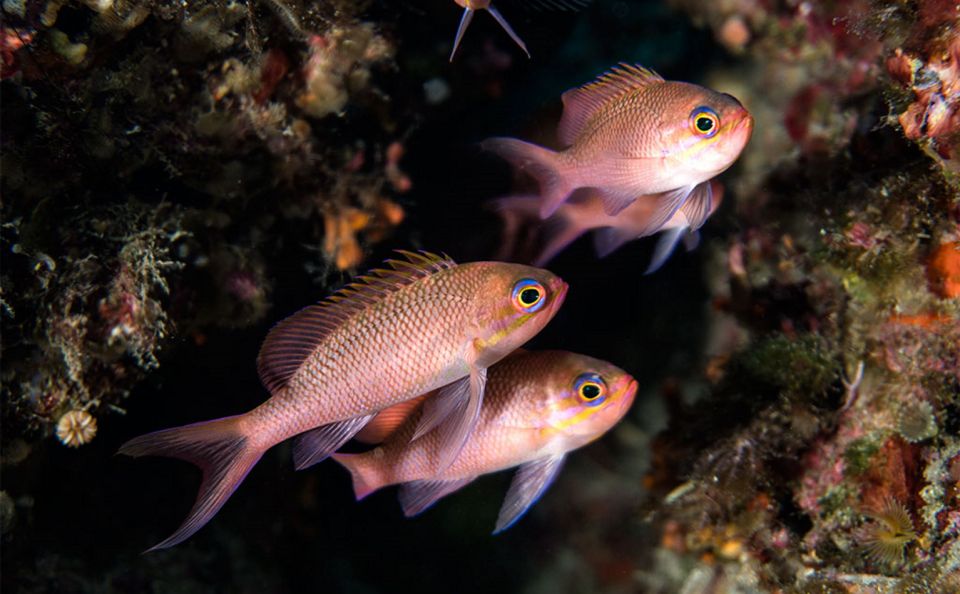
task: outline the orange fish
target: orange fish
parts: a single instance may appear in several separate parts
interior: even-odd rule
[[[150,550],[172,546],[186,539],[212,518],[267,449],[293,436],[295,468],[302,469],[324,459],[358,432],[379,411],[446,385],[439,401],[445,405],[430,421],[434,439],[441,439],[444,451],[439,454],[440,463],[452,463],[478,420],[485,389],[486,369],[538,333],[557,311],[566,296],[567,284],[550,272],[525,266],[495,262],[481,262],[458,265],[445,257],[401,252],[406,258],[388,261],[389,268],[374,270],[317,305],[307,307],[278,324],[267,336],[258,357],[259,376],[272,398],[245,414],[155,432],[130,440],[119,451],[130,456],[159,455],[181,458],[200,466],[204,475],[196,502],[180,529]]]
[[[510,527],[545,491],[557,475],[567,454],[601,437],[626,414],[636,394],[637,382],[626,372],[608,363],[586,356],[559,351],[513,353],[490,369],[486,396],[478,423],[458,457],[446,468],[442,465],[443,445],[435,431],[411,441],[422,421],[414,415],[379,447],[363,454],[334,454],[333,458],[351,472],[356,498],[362,499],[372,492],[389,485],[400,484],[400,502],[407,516],[417,515],[442,497],[459,489],[481,475],[519,466],[497,520],[495,533]]]
[[[564,109],[557,137],[565,148],[557,152],[513,138],[495,138],[481,144],[539,180],[542,201],[540,216],[547,219],[577,188],[589,188],[602,202],[607,214],[616,215],[641,196],[659,195],[643,228],[637,230],[637,235],[650,235],[660,229],[681,209],[691,229],[699,228],[712,210],[709,180],[725,170],[737,159],[752,134],[753,118],[736,98],[694,84],[665,80],[652,71],[641,67],[621,64],[592,83],[562,94]]]
[[[647,223],[656,205],[657,196],[642,196],[616,216],[607,215],[599,197],[589,193],[584,196],[577,196],[561,205],[554,214],[541,222],[539,218],[540,197],[535,195],[511,196],[494,200],[493,205],[504,221],[503,257],[507,257],[517,243],[516,239],[523,223],[532,222],[542,234],[539,255],[531,262],[536,266],[543,266],[571,243],[585,233],[594,230],[595,249],[599,257],[605,257],[627,242],[643,237],[642,233],[649,230]],[[678,210],[657,232],[662,233],[645,274],[655,272],[669,257],[679,241],[683,240],[689,252],[699,243],[699,232],[691,227],[683,210]],[[715,180],[711,180],[711,215],[721,205],[724,187]]]

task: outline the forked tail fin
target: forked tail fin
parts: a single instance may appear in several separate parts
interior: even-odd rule
[[[338,453],[332,454],[331,458],[348,470],[351,475],[355,497],[359,501],[383,486],[375,464],[371,463],[372,452],[360,454],[348,454]]]
[[[187,539],[208,522],[224,504],[262,455],[264,449],[251,446],[246,436],[242,433],[239,423],[240,415],[153,432],[134,438],[122,445],[118,453],[135,457],[151,455],[171,457],[188,461],[199,467],[203,471],[202,481],[195,504],[184,522],[171,536],[150,548],[147,552],[173,546]]]
[[[480,147],[495,153],[519,169],[526,171],[539,182],[541,199],[540,218],[548,218],[563,203],[577,186],[572,184],[563,168],[559,153],[536,145],[512,138],[492,138],[482,142]]]

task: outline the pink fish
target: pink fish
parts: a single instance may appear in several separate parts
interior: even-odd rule
[[[476,11],[485,10],[494,18],[511,38],[530,59],[530,54],[525,44],[498,10],[492,6],[492,0],[453,0],[464,9],[456,34],[452,51],[449,59],[452,62],[465,32],[471,22]],[[577,9],[588,3],[590,0],[524,0],[526,6],[536,9],[547,9],[570,10]]]
[[[307,307],[278,324],[267,336],[258,357],[259,376],[272,398],[245,414],[159,431],[131,439],[119,451],[130,456],[159,455],[181,458],[200,466],[204,476],[195,505],[180,529],[150,550],[172,546],[186,539],[212,518],[267,449],[293,436],[295,468],[302,469],[324,459],[358,432],[379,411],[446,385],[436,398],[446,406],[435,410],[439,416],[425,420],[438,427],[431,437],[442,441],[441,464],[453,462],[479,418],[488,367],[537,334],[557,311],[566,296],[567,284],[547,271],[514,264],[482,262],[457,265],[445,257],[401,252],[406,258],[388,261],[389,269],[374,270],[317,305]]]
[[[605,257],[627,242],[643,237],[642,233],[649,231],[647,223],[655,208],[657,195],[640,197],[616,216],[607,214],[599,197],[589,193],[584,196],[578,196],[564,203],[546,220],[541,221],[539,217],[541,198],[535,195],[512,196],[494,200],[493,204],[504,221],[504,258],[512,250],[523,224],[531,222],[542,232],[540,254],[532,261],[535,266],[543,266],[575,240],[588,231],[594,230],[595,249],[599,257]],[[657,270],[669,257],[678,242],[682,239],[688,250],[694,249],[699,241],[699,233],[691,228],[683,210],[678,210],[657,232],[661,232],[652,260],[644,274],[649,274]],[[712,195],[710,215],[717,210],[722,201],[723,187],[718,181],[710,181]]]
[[[694,84],[665,80],[652,71],[641,67],[621,64],[592,83],[562,94],[564,109],[557,137],[565,148],[558,152],[512,138],[495,138],[481,144],[539,180],[542,200],[540,218],[548,218],[577,188],[589,188],[602,202],[607,214],[617,214],[641,196],[659,195],[645,225],[636,231],[638,235],[650,235],[664,226],[678,210],[682,210],[690,228],[697,230],[712,210],[709,180],[730,167],[748,142],[753,128],[753,118],[736,98]]]
[[[459,489],[481,475],[519,466],[498,517],[495,533],[507,529],[540,497],[557,475],[567,454],[601,437],[626,414],[636,394],[637,382],[626,372],[608,363],[590,357],[560,351],[514,353],[490,369],[486,396],[478,424],[459,456],[445,469],[442,464],[443,444],[434,432],[411,441],[420,422],[413,416],[380,447],[364,454],[333,454],[334,459],[351,471],[356,498],[362,499],[372,492],[389,485],[400,484],[400,502],[407,516],[417,515],[442,497]]]

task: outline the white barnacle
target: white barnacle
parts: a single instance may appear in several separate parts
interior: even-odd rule
[[[78,447],[89,442],[95,437],[97,430],[97,426],[95,418],[87,411],[78,409],[74,409],[61,416],[57,424],[56,434],[61,443],[69,447]]]

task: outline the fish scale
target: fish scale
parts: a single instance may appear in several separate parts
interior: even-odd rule
[[[457,265],[442,256],[401,252],[407,259],[387,261],[392,269],[376,270],[318,304],[306,308],[279,323],[266,337],[257,360],[258,373],[272,397],[249,413],[155,432],[129,440],[119,451],[130,456],[163,455],[184,459],[200,466],[205,473],[195,505],[180,529],[152,549],[169,547],[185,540],[213,517],[267,448],[294,436],[294,465],[300,470],[322,460],[356,434],[378,411],[451,383],[471,388],[463,392],[460,413],[449,417],[437,430],[445,436],[445,459],[452,461],[469,436],[483,401],[483,381],[488,367],[535,335],[553,316],[565,298],[567,284],[548,271],[516,264],[485,262]],[[517,287],[536,286],[537,299],[526,304],[517,301]]]

